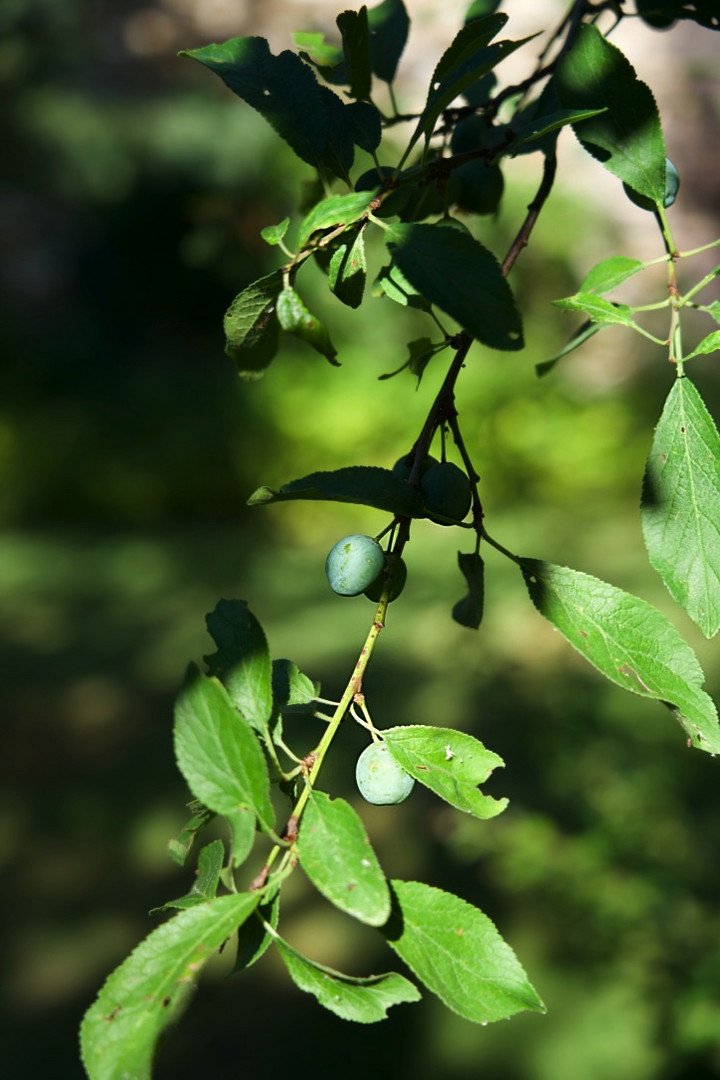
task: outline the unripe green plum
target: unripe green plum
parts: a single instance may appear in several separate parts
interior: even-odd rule
[[[385,743],[372,743],[361,753],[356,766],[356,780],[358,788],[365,800],[375,805],[393,805],[403,802],[413,789],[415,780],[393,759]]]
[[[398,556],[389,556],[385,567],[371,585],[363,592],[371,601],[378,603],[388,578],[390,582],[390,586],[388,602],[395,600],[403,591],[407,577],[407,567],[403,559]]]
[[[472,499],[472,488],[468,477],[458,466],[451,462],[443,462],[431,467],[422,477],[420,487],[429,516],[437,515],[459,521],[465,518],[470,508]],[[438,522],[442,524],[449,524],[446,522]]]
[[[385,554],[379,544],[369,536],[361,534],[353,534],[344,537],[335,544],[326,558],[325,569],[330,586],[338,595],[351,596],[359,595],[373,583],[381,572],[385,564]]]
[[[394,465],[392,471],[394,475],[405,480],[409,479],[412,466],[412,460],[409,454],[397,460]],[[433,465],[439,464],[439,460],[428,454],[424,459],[421,466],[421,476],[425,474]]]

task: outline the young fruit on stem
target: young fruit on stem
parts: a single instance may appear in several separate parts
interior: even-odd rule
[[[472,498],[472,487],[466,474],[456,464],[449,462],[443,462],[433,466],[422,476],[420,487],[428,513],[431,518],[437,515],[457,521],[463,520],[470,509]],[[439,524],[450,524],[446,520]]]
[[[385,564],[385,553],[377,542],[369,536],[361,534],[351,534],[341,539],[333,546],[326,559],[325,568],[328,582],[335,593],[345,596],[355,596],[365,591],[380,575]]]
[[[394,805],[402,802],[408,797],[414,786],[415,781],[392,757],[384,743],[372,743],[361,753],[356,766],[356,782],[361,795],[370,803],[376,805]]]

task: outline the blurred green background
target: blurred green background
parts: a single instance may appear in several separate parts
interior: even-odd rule
[[[191,4],[7,0],[0,8],[3,176],[0,189],[0,329],[5,377],[0,412],[3,773],[0,838],[4,885],[3,1060],[13,1078],[78,1078],[77,1026],[105,976],[155,924],[147,910],[187,890],[193,872],[170,862],[165,845],[185,820],[187,792],[171,757],[172,702],[186,664],[211,650],[203,619],[221,596],[245,598],[266,628],[274,656],[289,656],[332,697],[340,694],[365,634],[372,606],[330,594],[322,571],[326,551],[345,531],[380,531],[378,512],[316,504],[246,509],[253,488],[348,463],[389,465],[411,446],[444,370],[440,359],[417,386],[409,375],[377,381],[405,359],[405,341],[433,330],[420,316],[375,299],[355,313],[326,297],[308,268],[299,285],[331,328],[343,366],[335,371],[306,347],[288,342],[262,383],[242,384],[223,354],[222,315],[236,291],[279,264],[258,231],[295,210],[308,171],[299,168],[260,119],[176,50],[205,41]],[[364,687],[377,725],[421,721],[461,727],[481,738],[507,762],[488,787],[512,800],[506,814],[488,823],[466,821],[419,791],[403,807],[362,811],[386,870],[453,890],[491,914],[520,956],[550,1012],[485,1029],[460,1021],[428,997],[370,1030],[338,1021],[293,987],[269,956],[244,976],[227,981],[227,960],[214,967],[158,1056],[157,1080],[224,1075],[400,1075],[497,1080],[697,1080],[720,1075],[720,815],[716,762],[685,749],[682,732],[663,709],[603,683],[535,613],[511,564],[488,552],[487,619],[476,634],[452,623],[449,609],[464,592],[455,554],[472,546],[466,535],[421,522],[408,549],[410,583],[391,614]],[[627,250],[625,208],[598,168],[562,179],[512,277],[526,320],[527,349],[520,355],[472,351],[457,399],[465,436],[480,474],[489,531],[512,550],[578,567],[638,593],[663,609],[700,652],[711,692],[720,690],[717,652],[672,604],[644,557],[637,510],[644,458],[672,375],[661,355],[611,329],[540,381],[533,366],[559,348],[575,325],[548,302],[573,291],[588,265],[615,251],[651,259],[659,249]],[[313,958],[361,974],[393,962],[373,935],[314,899],[298,874],[291,884],[282,931]],[[498,219],[471,219],[476,234],[502,256],[538,181],[539,159],[533,155],[509,164],[507,203]],[[331,23],[336,9],[324,2],[313,26],[285,5],[239,5],[234,33],[252,33],[269,20],[276,34]],[[353,762],[365,739],[359,728],[348,728],[328,765],[328,786],[353,798]],[[720,376],[707,358],[695,378],[715,415],[720,415]],[[301,753],[318,741],[315,730],[293,733]],[[597,206],[588,201],[587,176],[599,184]],[[573,164],[572,136],[564,136],[563,152]]]

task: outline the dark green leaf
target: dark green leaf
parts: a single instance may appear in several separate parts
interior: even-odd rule
[[[247,969],[259,960],[266,951],[273,939],[270,933],[263,924],[262,920],[268,923],[272,928],[276,930],[279,914],[279,894],[270,903],[258,906],[255,912],[238,928],[236,956],[232,974]]]
[[[328,141],[328,121],[319,86],[310,69],[293,52],[285,51],[276,56],[271,53],[267,41],[259,37],[239,37],[223,43],[181,52],[181,56],[196,60],[220,76],[229,88],[264,117],[302,160],[317,168],[324,164]]]
[[[538,376],[542,376],[548,373],[556,364],[561,359],[579,347],[597,333],[601,328],[599,324],[591,320],[582,324],[580,328],[572,335],[560,351],[548,360],[540,363],[536,365],[536,372]]]
[[[705,355],[720,350],[720,331],[714,331],[703,339],[700,342],[693,350],[684,357],[685,361],[697,355]]]
[[[336,358],[337,352],[324,325],[310,312],[298,294],[290,287],[285,287],[279,295],[277,303],[277,313],[280,324],[284,330],[304,341],[332,363],[337,364]]]
[[[224,328],[226,339],[226,354],[237,363],[239,376],[249,379],[260,378],[276,354],[279,346],[279,327],[275,313],[277,299],[282,287],[282,272],[278,270],[248,286],[233,301],[224,317]]]
[[[354,148],[355,128],[349,107],[331,90],[326,86],[319,86],[321,103],[325,111],[327,127],[327,138],[326,147],[320,167],[343,179],[347,184],[351,186],[350,173],[354,158]]]
[[[231,702],[221,682],[195,671],[180,694],[175,707],[175,749],[178,766],[193,794],[211,809],[226,816],[232,824],[241,816],[256,815],[266,831],[272,832],[274,813],[270,797],[270,785],[266,761],[255,733]]]
[[[353,138],[354,143],[361,149],[371,154],[378,148],[382,139],[382,117],[376,106],[368,102],[356,101],[346,105],[346,110],[352,124]]]
[[[581,28],[571,49],[561,60],[554,78],[558,96],[563,106],[570,109],[607,109],[605,113],[584,121],[576,126],[575,133],[586,150],[603,163],[608,170],[639,193],[662,205],[665,195],[666,163],[664,140],[656,103],[648,86],[639,80],[627,58],[592,25],[587,24]]]
[[[470,735],[453,729],[416,725],[408,725],[383,730],[382,734],[392,756],[406,772],[454,807],[477,818],[486,819],[496,816],[507,807],[507,799],[496,800],[479,792],[478,785],[487,780],[494,768],[504,765],[503,760]]]
[[[384,295],[400,305],[412,307],[430,312],[431,306],[410,283],[396,265],[391,264],[382,268],[378,274],[374,284],[373,292],[377,295]]]
[[[313,234],[357,222],[367,213],[374,194],[364,191],[347,195],[332,195],[316,204],[301,223],[297,240],[298,250],[304,249]]]
[[[272,682],[275,711],[281,711],[288,707],[311,704],[317,697],[317,689],[309,678],[301,672],[292,661],[285,659],[278,659],[273,661],[272,670]]]
[[[461,625],[473,629],[478,629],[482,621],[484,605],[484,562],[478,553],[464,553],[458,552],[458,559],[459,567],[467,582],[468,594],[454,605],[452,612],[453,619]]]
[[[458,322],[462,328],[479,341],[493,349],[516,350],[523,348],[522,322],[509,286],[494,255],[470,235],[455,229],[421,224],[417,225],[394,225],[387,231],[388,245],[401,272],[422,295]]]
[[[720,629],[720,438],[712,418],[694,385],[685,377],[675,380],[656,430],[646,469],[643,488],[642,527],[650,560],[674,598],[687,612],[708,638]]]
[[[586,659],[611,681],[634,693],[661,701],[672,710],[694,746],[712,753],[720,752],[720,729],[714,704],[702,688],[704,677],[695,653],[663,615],[644,601],[587,574],[535,560],[522,559],[521,567],[532,601],[538,609]]]
[[[306,807],[301,820],[297,846],[300,863],[317,890],[339,909],[359,920],[373,926],[383,926],[390,913],[390,894],[387,882],[373,850],[362,822],[354,809],[341,798],[332,799],[323,792],[314,792]]]
[[[639,260],[622,256],[612,256],[595,265],[588,273],[581,284],[580,294],[595,293],[603,293],[609,291],[625,281],[643,269],[645,264]]]
[[[262,229],[260,234],[264,241],[272,246],[278,245],[284,238],[290,223],[290,218],[286,217],[283,221],[277,224],[268,226]]]
[[[393,81],[400,58],[403,52],[407,39],[410,20],[402,0],[384,0],[368,12],[370,35],[371,66],[374,74],[383,81],[389,83]]]
[[[545,1011],[544,1006],[531,985],[513,950],[503,939],[490,919],[481,911],[454,895],[422,883],[393,880],[391,884],[395,901],[392,915],[383,932],[388,943],[419,979],[451,1009],[468,1020],[484,1024],[506,1018],[522,1010]]]
[[[348,243],[340,244],[332,254],[328,270],[329,285],[332,291],[343,303],[352,308],[358,308],[362,302],[366,278],[366,262],[363,231],[361,228]]]
[[[529,39],[518,41],[502,41],[492,45],[488,44],[507,22],[507,15],[497,14],[470,22],[463,27],[441,58],[432,76],[427,100],[409,144],[410,149],[422,135],[428,144],[440,115],[455,99]]]
[[[210,810],[197,800],[192,800],[187,806],[192,812],[192,816],[184,825],[180,833],[176,839],[171,839],[168,843],[168,854],[175,862],[182,866],[185,862],[196,836],[209,821],[216,815]]]
[[[224,860],[224,846],[222,840],[216,839],[201,849],[198,856],[198,866],[195,880],[188,894],[152,910],[150,914],[169,909],[185,909],[214,898],[216,895]]]
[[[627,305],[615,303],[592,293],[581,292],[570,297],[552,301],[557,306],[567,310],[576,310],[584,312],[596,323],[600,325],[620,324],[631,327],[635,325],[631,309]]]
[[[259,901],[259,893],[243,893],[214,899],[182,912],[153,931],[107,979],[96,1000],[86,1013],[81,1028],[82,1059],[89,1076],[94,1080],[150,1080],[155,1046],[161,1032],[178,1014],[191,992],[198,973],[210,957],[249,916]]]
[[[422,500],[418,492],[389,470],[370,466],[352,466],[329,472],[317,472],[290,482],[277,489],[262,486],[248,499],[248,505],[257,505],[293,499],[323,500],[352,503],[370,506],[395,514],[412,517],[424,517]]]
[[[389,973],[361,978],[348,976],[303,957],[280,938],[276,938],[276,945],[294,983],[300,990],[313,994],[321,1005],[343,1019],[361,1023],[371,1023],[385,1019],[389,1008],[393,1005],[420,1000],[421,994],[412,983],[397,973]]]
[[[356,99],[365,100],[370,97],[371,80],[370,42],[367,7],[363,6],[357,11],[346,10],[337,16],[336,23],[341,33],[343,50],[350,76],[350,95]]]
[[[271,661],[267,639],[260,623],[250,611],[245,601],[221,599],[206,617],[207,630],[218,648],[216,653],[205,657],[209,674],[216,676],[225,685],[230,699],[246,720],[261,734],[265,734],[273,707]]]
[[[541,150],[540,140],[547,135],[558,131],[565,126],[578,124],[605,111],[604,109],[568,109],[556,111],[548,115],[531,115],[527,116],[523,113],[519,114],[517,120],[513,120],[510,125],[510,129],[514,133],[514,137],[507,147],[503,149],[503,153],[514,155],[524,146],[530,143],[537,143],[532,149]]]

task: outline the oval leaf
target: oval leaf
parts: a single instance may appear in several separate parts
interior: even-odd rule
[[[316,204],[302,221],[297,240],[297,245],[299,250],[305,247],[313,234],[332,228],[355,223],[367,213],[375,194],[367,191],[345,195],[332,195]]]
[[[662,206],[665,195],[666,163],[664,140],[656,103],[648,86],[639,80],[631,64],[617,47],[609,43],[595,26],[587,24],[581,28],[571,49],[561,60],[554,79],[558,96],[565,108],[606,109],[602,114],[584,120],[575,127],[575,134],[585,149],[612,173],[639,193]]]
[[[293,982],[303,991],[313,994],[321,1005],[343,1019],[361,1023],[371,1023],[386,1019],[388,1008],[396,1004],[421,1000],[420,991],[408,980],[395,972],[365,977],[349,976],[309,960],[300,954],[279,937],[275,942]]]
[[[478,1023],[488,1023],[509,1017],[522,1010],[545,1011],[545,1007],[530,983],[514,952],[500,935],[491,920],[481,911],[454,895],[422,883],[393,880],[391,884],[394,896],[393,914],[383,932],[388,943],[420,980],[450,1008],[464,1018]]]
[[[86,1013],[81,1028],[81,1043],[83,1063],[91,1080],[150,1080],[154,1049],[161,1031],[176,1016],[191,990],[200,970],[214,952],[251,914],[260,899],[259,893],[245,893],[214,899],[181,913],[153,931],[108,978],[94,1003]]]
[[[333,904],[348,914],[369,925],[380,926],[386,922],[390,912],[390,894],[388,884],[369,841],[364,825],[354,809],[341,798],[332,799],[323,792],[314,792],[303,813],[297,844],[299,860],[314,886]]]
[[[401,272],[423,297],[444,311],[472,336],[489,347],[502,350],[517,350],[523,348],[522,322],[509,286],[494,255],[467,232],[430,224],[408,225],[393,225],[387,232],[388,245]]]
[[[623,256],[613,256],[602,261],[594,266],[587,274],[580,287],[580,293],[602,293],[610,290],[623,282],[643,269],[645,264],[639,260]]]
[[[248,505],[257,505],[295,499],[323,500],[361,504],[399,515],[414,517],[425,517],[421,496],[406,481],[394,475],[390,470],[369,466],[352,466],[333,471],[312,473],[303,478],[289,482],[278,489],[265,486],[255,491],[248,500]]]
[[[712,418],[697,390],[686,376],[675,381],[656,429],[645,473],[641,514],[643,533],[651,564],[659,573],[672,596],[686,611],[707,637],[712,637],[720,627],[720,438]]]
[[[326,358],[332,363],[336,363],[337,352],[324,325],[311,313],[295,290],[289,287],[285,287],[278,296],[276,308],[279,322],[283,329],[304,341]]]
[[[247,286],[232,302],[224,317],[224,329],[226,340],[226,354],[236,362],[239,376],[248,379],[260,378],[278,350],[280,334],[279,327],[275,312],[277,299],[282,287],[282,271],[277,271]]]
[[[195,669],[176,702],[174,735],[177,763],[193,794],[211,809],[232,819],[234,815],[251,812],[256,815],[267,831],[272,831],[274,813],[270,797],[270,784],[266,761],[256,735],[231,702],[224,687],[217,679],[206,677]]]
[[[704,675],[694,652],[668,620],[658,611],[646,602],[594,577],[568,568],[529,559],[522,559],[521,569],[533,603],[582,655],[611,681],[634,693],[659,700],[669,706],[695,746],[713,753],[720,752],[720,729],[714,703],[702,689]]]
[[[264,735],[273,710],[272,666],[267,640],[261,624],[249,610],[246,601],[221,599],[206,617],[207,630],[217,645],[217,652],[204,658],[210,674],[216,676],[224,685],[232,702],[250,724]]]
[[[576,310],[584,312],[596,323],[600,325],[620,324],[631,327],[635,325],[631,310],[627,305],[615,303],[592,293],[581,292],[573,296],[553,301],[553,304],[565,310]]]
[[[488,819],[502,812],[507,805],[507,799],[497,800],[478,791],[478,784],[485,782],[495,768],[503,766],[504,762],[498,755],[488,750],[475,738],[458,730],[418,725],[407,725],[384,730],[382,734],[393,758],[413,777],[451,805],[480,819]]]

